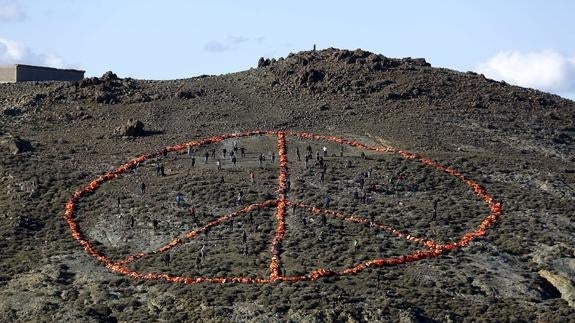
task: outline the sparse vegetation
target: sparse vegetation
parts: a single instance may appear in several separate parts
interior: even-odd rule
[[[162,82],[115,79],[77,83],[0,84],[0,111],[0,136],[11,134],[29,142],[32,150],[13,155],[8,148],[0,145],[0,320],[5,321],[151,321],[155,320],[224,321],[396,321],[401,318],[439,321],[498,320],[531,321],[575,321],[573,308],[537,272],[544,268],[575,280],[570,268],[573,256],[573,161],[573,102],[551,95],[494,82],[480,76],[432,68],[418,60],[393,60],[366,52],[328,50],[295,54],[257,69],[221,76]],[[314,283],[277,282],[269,285],[209,284],[187,285],[135,280],[112,273],[84,253],[71,237],[62,216],[65,200],[82,185],[135,156],[185,141],[252,129],[284,129],[336,135],[375,145],[390,145],[425,155],[474,179],[503,202],[504,214],[483,239],[440,257],[411,264],[366,270],[352,277],[326,277]],[[239,171],[234,171],[228,159],[219,173],[211,158],[207,166],[203,164],[204,149],[231,150],[231,139],[193,151],[197,166],[192,170],[186,151],[163,158],[166,176],[156,176],[153,160],[106,184],[82,200],[77,211],[79,226],[101,251],[115,260],[141,250],[155,249],[170,239],[234,209],[237,192],[244,191],[244,203],[255,203],[274,198],[277,187],[277,167],[269,162],[276,143],[267,136],[244,138],[240,145],[247,147],[247,162],[239,159]],[[307,144],[320,151],[324,143],[288,137],[291,199],[322,207],[326,194],[332,198],[330,209],[369,218],[445,243],[474,227],[489,212],[465,184],[431,168],[390,155],[365,153],[346,147],[341,158],[338,145],[328,145],[327,169],[323,184],[316,166],[305,167],[294,155],[298,146],[303,157]],[[224,225],[211,229],[205,261],[195,268],[202,236],[172,249],[169,265],[159,254],[129,264],[144,272],[167,272],[185,275],[268,275],[269,243],[274,231],[273,208],[250,212],[232,220],[233,228]],[[324,227],[316,215],[297,208],[286,215],[287,229],[282,246],[283,264],[287,274],[305,273],[318,267],[340,268],[377,255],[400,254],[417,246],[368,227],[328,217]],[[353,198],[358,174],[371,168],[377,185],[368,205]],[[143,121],[150,133],[141,137],[118,137],[113,131],[131,118]],[[248,234],[248,257],[242,254],[242,232]],[[260,153],[266,154],[266,167],[260,169],[256,160]],[[431,219],[434,198],[439,201],[437,216]],[[392,184],[388,182],[392,174],[406,179]],[[254,169],[256,184],[251,185],[248,169]],[[183,194],[182,206],[176,207],[176,194]],[[146,183],[146,194],[139,193],[141,181]],[[189,215],[192,204],[197,208],[195,216]],[[318,239],[323,228],[327,237]]]

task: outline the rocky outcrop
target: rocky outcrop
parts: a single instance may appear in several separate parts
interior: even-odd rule
[[[260,57],[260,59],[258,61],[257,67],[260,68],[265,67],[270,65],[271,63],[270,59],[265,59],[264,57]]]
[[[566,277],[558,274],[553,273],[547,270],[539,270],[539,275],[546,280],[556,288],[561,294],[561,298],[565,300],[571,307],[575,308],[575,287],[572,281]]]

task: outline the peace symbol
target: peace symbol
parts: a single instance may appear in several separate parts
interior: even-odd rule
[[[359,142],[342,138],[309,133],[271,130],[272,131],[252,131],[211,137],[165,148],[159,151],[137,157],[96,179],[75,192],[65,205],[64,217],[69,227],[72,237],[82,246],[86,253],[94,257],[110,271],[136,279],[155,280],[189,284],[205,282],[220,283],[270,283],[278,281],[296,282],[301,281],[315,281],[328,276],[352,275],[369,268],[397,265],[437,257],[446,252],[466,246],[474,239],[486,235],[488,228],[494,224],[502,212],[501,205],[483,187],[454,169],[450,168],[419,155],[389,147],[369,146]],[[278,185],[275,198],[246,206],[236,211],[219,217],[195,229],[178,236],[159,248],[150,252],[138,252],[120,260],[111,259],[98,249],[83,233],[77,220],[77,210],[80,200],[99,189],[103,183],[111,181],[130,170],[137,169],[142,163],[166,154],[183,150],[189,147],[196,148],[234,138],[240,138],[263,135],[275,137],[278,159]],[[303,139],[330,142],[352,147],[364,151],[393,154],[449,174],[465,183],[487,206],[489,212],[476,228],[465,233],[454,242],[442,244],[427,238],[413,235],[396,229],[390,225],[375,223],[366,217],[350,216],[338,211],[320,208],[290,199],[288,183],[290,174],[288,167],[288,158],[286,137],[293,137]],[[162,254],[197,237],[206,231],[246,214],[257,209],[274,209],[275,229],[270,249],[269,277],[186,277],[163,273],[143,273],[128,268],[129,264],[154,254]],[[281,269],[282,243],[286,230],[286,213],[288,207],[301,208],[316,216],[336,218],[359,225],[368,225],[420,246],[418,250],[404,255],[385,258],[371,259],[337,271],[319,267],[304,275],[283,275]]]

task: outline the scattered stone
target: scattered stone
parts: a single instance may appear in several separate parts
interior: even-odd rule
[[[420,314],[421,311],[413,309],[406,309],[408,310],[404,310],[400,311],[399,318],[399,322],[402,323],[418,323],[429,322],[430,320],[421,313]]]
[[[78,85],[81,88],[85,88],[85,87],[97,85],[101,83],[101,81],[99,78],[95,77],[90,77],[92,78],[86,78],[80,81]]]
[[[113,94],[108,92],[102,92],[95,95],[95,102],[97,103],[110,104],[114,104],[119,102],[118,98]]]
[[[310,84],[318,82],[324,79],[325,76],[323,72],[317,69],[311,69],[303,70],[298,74],[297,83],[301,85],[304,84],[310,85]]]
[[[128,97],[128,99],[124,100],[124,102],[129,103],[136,103],[147,102],[151,101],[151,98],[145,93],[138,91],[139,92],[135,92],[132,96]]]

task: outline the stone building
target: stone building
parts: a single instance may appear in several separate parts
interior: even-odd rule
[[[0,65],[0,83],[7,83],[31,81],[78,81],[83,79],[85,71],[70,69],[61,69],[49,67],[36,66],[20,64],[16,64],[14,65]]]

